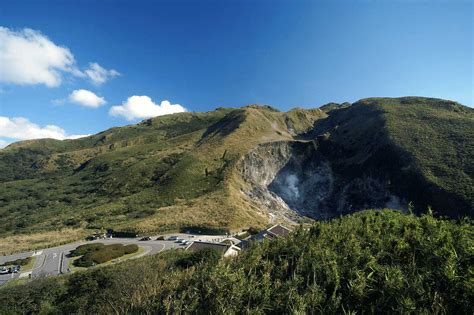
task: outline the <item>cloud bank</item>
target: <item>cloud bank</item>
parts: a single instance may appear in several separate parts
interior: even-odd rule
[[[16,117],[12,118],[0,116],[0,147],[7,145],[9,142],[2,138],[12,139],[12,141],[47,138],[51,138],[60,140],[69,139],[75,139],[87,136],[89,135],[68,135],[63,128],[53,125],[47,125],[43,127],[31,122],[27,119],[22,117]]]
[[[75,90],[69,95],[68,100],[73,103],[78,104],[82,106],[94,108],[96,108],[102,105],[106,104],[105,98],[97,96],[95,93],[84,89],[78,89],[80,90]]]
[[[5,82],[17,84],[44,84],[49,87],[59,86],[62,80],[61,76],[62,72],[74,72],[75,58],[68,48],[58,46],[52,42],[45,36],[39,32],[31,29],[24,29],[17,32],[9,30],[8,28],[0,27],[0,66],[0,80]]]
[[[68,48],[57,45],[41,32],[27,28],[17,31],[12,30],[4,27],[0,27],[0,81],[13,84],[26,85],[43,84],[49,87],[56,87],[62,84],[64,74],[70,74],[74,76],[88,79],[93,83],[97,85],[103,84],[109,79],[120,74],[115,70],[108,70],[104,68],[97,63],[91,63],[88,69],[82,71],[78,68],[73,54]]]
[[[178,104],[172,104],[166,100],[162,101],[159,105],[154,103],[150,97],[146,96],[131,96],[122,105],[116,106],[112,106],[110,110],[109,109],[109,114],[113,116],[121,116],[130,121],[138,119],[145,119],[157,116],[182,112],[187,112],[186,108]]]

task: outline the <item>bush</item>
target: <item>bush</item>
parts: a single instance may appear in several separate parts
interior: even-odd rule
[[[176,265],[182,268],[188,268],[195,265],[206,262],[207,263],[214,264],[220,259],[221,255],[219,252],[214,249],[207,248],[199,251],[193,252],[182,258],[176,261]]]
[[[77,248],[78,252],[75,252],[74,255],[78,256],[77,253],[82,253],[82,257],[74,261],[74,265],[80,267],[89,267],[98,264],[104,263],[122,256],[133,253],[138,251],[138,246],[135,244],[124,245],[120,244],[105,245],[100,243],[96,244],[88,244],[82,246],[92,245],[85,248]]]
[[[2,264],[3,266],[16,265],[24,266],[31,262],[32,258],[33,257],[26,257],[28,258],[13,260],[15,261],[8,261]]]
[[[220,254],[210,251],[191,252],[185,251],[169,251],[135,260],[65,276],[35,281],[17,288],[0,288],[0,314],[30,314],[34,313],[63,314],[175,314],[343,314],[472,314],[474,295],[472,288],[472,240],[473,226],[471,220],[450,221],[423,215],[419,217],[392,211],[366,211],[330,221],[315,222],[310,229],[297,228],[289,237],[256,243],[237,257],[230,259],[219,259]]]
[[[87,253],[97,251],[102,249],[105,245],[102,243],[94,243],[90,244],[87,244],[78,246],[77,248],[71,251],[68,255],[68,257],[75,257],[84,255]]]

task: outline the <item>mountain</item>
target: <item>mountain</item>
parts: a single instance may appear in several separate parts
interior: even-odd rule
[[[236,109],[222,108],[203,113],[181,113],[148,119],[136,125],[114,128],[86,138],[62,141],[49,139],[25,141],[12,144],[0,152],[0,234],[5,237],[26,234],[39,234],[64,228],[89,233],[97,229],[109,228],[147,233],[198,227],[220,230],[266,225],[271,220],[307,221],[311,218],[326,219],[368,208],[412,209],[417,212],[426,212],[430,206],[435,214],[453,217],[474,215],[474,110],[452,101],[417,97],[364,99],[352,104],[328,104],[317,109],[294,109],[285,113],[268,106],[251,105]]]

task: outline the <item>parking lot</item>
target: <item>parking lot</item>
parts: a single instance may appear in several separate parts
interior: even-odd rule
[[[98,239],[91,241],[80,241],[56,247],[10,255],[0,256],[0,265],[8,261],[30,257],[34,257],[35,261],[31,271],[21,270],[17,273],[0,274],[0,285],[4,284],[11,280],[25,277],[30,278],[34,278],[50,276],[54,276],[70,272],[68,265],[70,258],[67,257],[67,254],[78,246],[84,244],[97,242],[107,244],[136,244],[144,248],[144,252],[134,258],[155,254],[167,250],[186,247],[187,246],[174,240],[167,240],[172,236],[176,236],[177,238],[191,242],[195,240],[214,242],[219,242],[227,238],[225,235],[219,236],[184,234],[164,235],[165,240],[157,240],[158,236],[150,236],[150,240],[139,240],[144,237],[134,238],[112,238]]]

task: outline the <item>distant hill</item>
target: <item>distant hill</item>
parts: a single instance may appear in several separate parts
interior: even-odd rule
[[[263,226],[271,220],[305,221],[309,218],[325,219],[368,208],[394,208],[407,209],[412,203],[415,211],[425,212],[430,205],[436,214],[454,217],[465,215],[472,216],[474,205],[474,110],[451,101],[416,97],[363,99],[353,104],[329,104],[318,109],[294,109],[288,112],[281,112],[269,106],[252,105],[236,109],[221,108],[205,113],[182,113],[149,119],[135,125],[113,128],[92,136],[75,140],[34,140],[15,143],[0,151],[0,235],[36,233],[68,227],[88,231],[109,228],[147,233],[201,226],[219,229],[234,229],[252,225]]]

